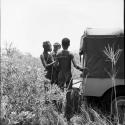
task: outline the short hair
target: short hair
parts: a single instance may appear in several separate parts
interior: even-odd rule
[[[70,44],[70,40],[67,38],[63,38],[62,41],[62,46],[67,48]]]
[[[57,42],[56,42],[52,45],[55,46],[60,46],[58,47],[62,46]]]
[[[51,45],[50,41],[44,41],[43,44],[43,48],[45,48]]]

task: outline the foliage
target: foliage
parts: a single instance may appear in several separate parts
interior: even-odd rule
[[[40,59],[32,57],[32,55],[28,54],[23,54],[18,50],[17,49],[12,47],[12,44],[11,44],[2,50],[1,57],[1,124],[4,125],[15,125],[21,123],[19,124],[28,125],[67,125],[68,123],[64,117],[65,102],[66,94],[66,90],[62,91],[60,89],[57,85],[50,85],[50,81],[44,78],[44,69],[42,65],[41,64]],[[81,109],[81,114],[75,115],[71,120],[72,124],[76,125],[86,123],[86,125],[104,123],[106,124],[107,119],[106,121],[105,119],[100,117],[97,112],[91,109],[87,110],[83,107]],[[73,68],[73,78],[77,78],[79,76],[80,72],[76,72],[75,68],[74,70]],[[79,59],[78,55],[75,55],[76,60],[80,60]],[[95,120],[91,120],[91,116],[95,116]],[[89,113],[92,112],[94,113]],[[94,115],[89,115],[92,114]]]
[[[105,117],[103,116],[105,115],[101,115],[96,111],[89,107],[85,108],[83,104],[81,107],[81,113],[79,115],[75,115],[71,120],[72,124],[75,125],[114,125]]]
[[[14,121],[16,122],[25,121],[24,119],[28,119],[26,118],[30,116],[38,117],[40,116],[40,112],[44,109],[46,105],[46,101],[47,101],[52,105],[54,99],[58,101],[63,100],[63,95],[59,88],[56,85],[51,87],[47,86],[48,87],[48,91],[46,92],[45,88],[45,84],[46,84],[50,85],[50,81],[46,80],[44,76],[44,69],[39,59],[35,58],[30,55],[25,55],[20,52],[16,49],[11,46],[8,47],[10,48],[4,48],[6,49],[2,50],[1,57],[1,98],[2,96],[1,105],[2,110],[1,115],[1,119],[9,119],[10,123]]]
[[[112,108],[113,110],[112,103],[111,104],[111,115],[112,115],[117,118],[116,119],[117,124],[119,124],[119,115],[117,103],[117,100],[116,95],[117,97],[116,92],[116,77],[118,70],[117,72],[116,65],[121,54],[123,50],[118,48],[117,50],[114,49],[114,45],[113,47],[109,46],[109,43],[107,48],[106,46],[104,51],[103,49],[104,54],[107,56],[108,60],[109,61],[110,61],[112,65],[111,72],[107,71],[107,72],[110,77],[112,81],[112,85],[114,93],[115,99],[115,107],[116,113],[113,113]],[[111,102],[112,100],[113,92],[111,96]]]

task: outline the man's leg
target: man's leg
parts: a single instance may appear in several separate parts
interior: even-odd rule
[[[65,78],[64,74],[63,74],[61,70],[58,74],[58,86],[63,90],[64,90]]]
[[[66,87],[68,90],[72,89],[73,80],[70,78],[71,79],[66,82]]]
[[[65,112],[65,116],[68,122],[69,120],[70,122],[70,119],[73,115],[73,109],[71,108],[73,108],[71,96],[71,91],[68,91],[66,95],[66,101]]]

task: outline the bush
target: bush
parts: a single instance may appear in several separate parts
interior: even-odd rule
[[[45,80],[43,67],[41,64],[40,59],[35,58],[33,57],[29,54],[23,54],[18,50],[9,45],[9,48],[4,48],[6,49],[2,50],[1,57],[1,119],[0,124],[3,125],[15,125],[19,124],[28,125],[64,125],[69,124],[64,116],[65,100],[67,91],[61,91],[59,87],[56,85],[50,85],[50,81],[46,79]],[[73,122],[70,124],[77,125],[88,125],[96,124],[103,125],[101,124],[110,125],[106,118],[101,118],[98,113],[91,109],[87,110],[86,110],[82,106],[82,110],[81,114],[78,114],[72,117],[70,121]],[[79,73],[74,72],[73,76],[77,78]],[[95,120],[92,120],[92,116],[93,118]]]
[[[26,113],[30,114],[32,113],[36,115],[34,116],[39,116],[40,112],[45,108],[45,104],[47,100],[52,105],[53,100],[62,101],[63,101],[63,95],[59,88],[55,85],[50,87],[50,83],[49,81],[45,79],[44,74],[43,67],[39,59],[35,58],[30,55],[25,55],[20,52],[16,49],[12,48],[7,48],[2,51],[1,58],[1,94],[2,98],[1,103],[2,110],[1,115],[1,119],[9,119],[11,123],[12,122],[14,121],[19,122],[25,118],[20,114],[24,114]],[[45,86],[47,83],[48,90],[46,93]]]

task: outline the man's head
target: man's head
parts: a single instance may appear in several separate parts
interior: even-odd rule
[[[45,51],[51,52],[52,50],[51,44],[50,41],[44,41],[43,43],[43,47]]]
[[[63,38],[62,41],[62,48],[64,49],[68,49],[68,48],[70,45],[70,40],[67,38]]]
[[[54,51],[58,51],[61,47],[61,45],[60,44],[56,42],[56,43],[53,44],[54,50]]]

